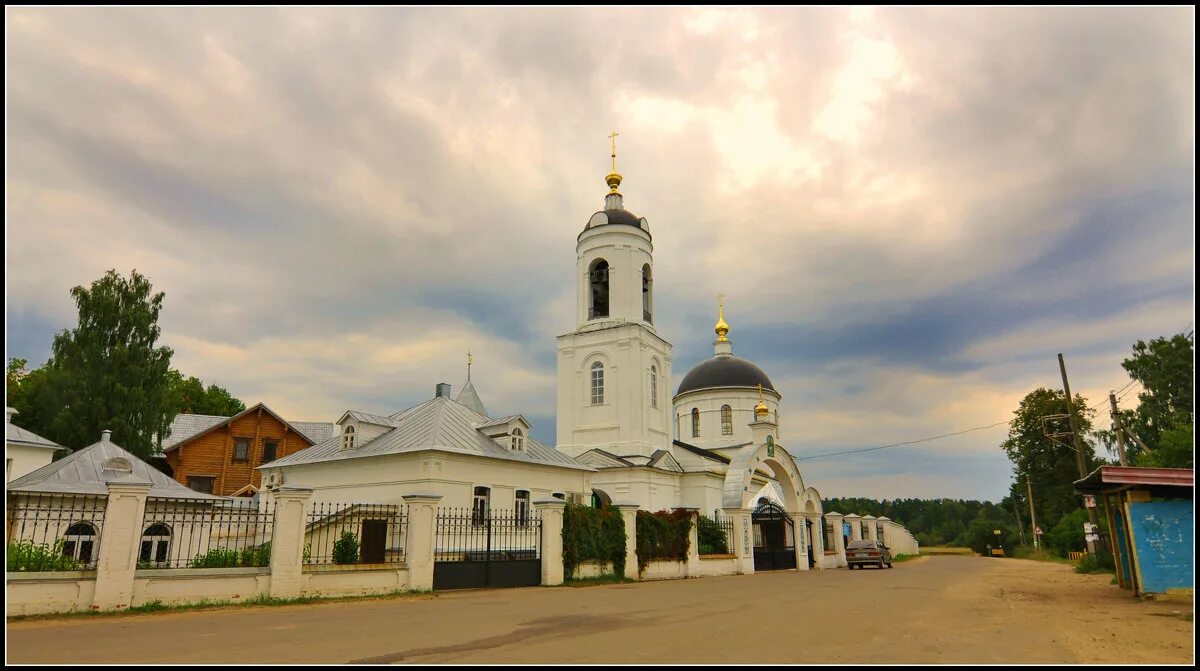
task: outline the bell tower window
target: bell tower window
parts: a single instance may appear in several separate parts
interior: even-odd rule
[[[589,272],[589,319],[609,317],[609,264],[603,259],[599,259],[593,263]]]
[[[643,315],[643,320],[652,324],[652,272],[649,264],[645,264],[642,269],[642,293]]]
[[[733,435],[732,409],[730,405],[723,405],[721,409],[721,429],[722,435]]]
[[[697,408],[693,408],[691,412],[692,437],[700,437],[700,412]]]

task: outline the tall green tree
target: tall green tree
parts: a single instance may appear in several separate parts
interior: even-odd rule
[[[47,410],[51,406],[47,397],[47,368],[43,366],[29,371],[27,359],[14,358],[9,360],[6,372],[6,405],[15,409],[18,413],[12,418],[12,423],[54,441],[50,427],[52,416]]]
[[[1043,418],[1068,413],[1065,393],[1059,390],[1039,388],[1026,395],[1015,412],[1007,438],[1001,445],[1013,466],[1014,481],[1010,489],[1010,497],[1022,514],[1028,510],[1026,479],[1032,486],[1038,525],[1044,530],[1051,528],[1064,516],[1083,505],[1081,499],[1074,491],[1074,482],[1080,478],[1072,440],[1069,435],[1056,438],[1047,437],[1043,429]],[[1076,395],[1073,401],[1080,432],[1086,467],[1089,472],[1102,462],[1097,458],[1091,437],[1093,413],[1082,396]],[[1053,422],[1054,432],[1070,430],[1066,418]]]
[[[48,368],[47,393],[53,400],[51,425],[54,440],[74,450],[97,441],[103,429],[112,429],[114,441],[140,457],[147,458],[153,453],[153,437],[171,422],[175,412],[170,406],[168,373],[173,352],[169,347],[156,346],[161,332],[157,322],[164,296],[162,292],[154,293],[150,281],[135,270],[127,278],[111,270],[88,287],[76,286],[70,292],[78,307],[78,323],[74,329],[62,331],[55,336]]]
[[[185,378],[178,370],[172,369],[169,373],[169,391],[172,407],[179,413],[232,416],[244,411],[246,407],[242,401],[235,397],[226,389],[215,384],[210,384],[206,387],[200,379],[194,376]]]
[[[1121,362],[1132,378],[1141,383],[1143,389],[1138,395],[1139,405],[1134,412],[1122,412],[1122,422],[1154,451],[1145,455],[1136,444],[1126,446],[1134,464],[1152,466],[1193,467],[1194,461],[1194,344],[1192,339],[1180,333],[1169,338],[1162,337],[1146,342],[1139,340],[1133,347],[1133,355]]]

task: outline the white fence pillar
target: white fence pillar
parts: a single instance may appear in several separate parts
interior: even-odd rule
[[[270,565],[271,572],[270,595],[275,598],[294,598],[301,595],[303,576],[303,553],[306,525],[312,490],[300,488],[284,488],[273,493],[275,509],[272,533]]]
[[[433,590],[435,556],[434,556],[438,506],[442,497],[438,495],[413,494],[403,496],[407,509],[407,527],[405,535],[405,562],[409,571],[409,590]]]
[[[723,508],[722,513],[733,519],[733,529],[732,536],[729,540],[731,549],[736,556],[740,573],[747,574],[754,574],[752,522],[750,510],[742,508]]]
[[[619,511],[624,523],[626,537],[624,578],[637,580],[639,574],[636,547],[637,512],[640,506],[636,503],[623,502],[611,504],[613,508]]]
[[[818,513],[806,513],[806,520],[812,523],[812,534],[809,540],[811,545],[811,551],[814,561],[813,568],[820,570],[825,568],[824,561],[825,545],[823,517]]]
[[[836,555],[835,562],[836,567],[847,567],[845,547],[845,540],[843,534],[843,515],[835,512],[824,514],[826,524],[830,527],[833,538],[833,549]]]
[[[678,510],[688,511],[690,515],[689,541],[685,569],[685,576],[690,577],[699,575],[700,571],[700,565],[698,539],[698,523],[699,509],[691,506],[680,506]]]
[[[808,554],[807,549],[807,529],[805,524],[806,516],[804,513],[788,513],[792,521],[793,532],[794,550],[796,561],[796,569],[805,571],[809,570]]]
[[[533,503],[535,510],[539,511],[541,519],[541,585],[561,585],[564,580],[564,570],[562,558],[562,537],[564,510],[566,504],[564,500],[555,498],[537,500]]]
[[[97,572],[92,608],[102,610],[127,609],[131,602],[146,499],[152,484],[136,480],[130,475],[119,480],[107,483],[108,495],[103,526],[100,531],[100,544],[97,562]]]
[[[852,513],[845,516],[845,520],[850,524],[850,541],[863,540],[862,531],[861,517]]]
[[[862,522],[865,527],[863,540],[879,540],[877,536],[877,518],[870,515],[861,517]]]

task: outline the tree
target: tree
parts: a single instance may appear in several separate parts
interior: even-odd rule
[[[1146,342],[1139,340],[1133,347],[1133,355],[1121,362],[1132,378],[1141,383],[1143,390],[1138,394],[1139,404],[1135,412],[1122,412],[1122,423],[1157,453],[1160,445],[1168,453],[1163,455],[1144,455],[1136,444],[1126,447],[1135,464],[1186,467],[1192,466],[1194,457],[1191,428],[1194,424],[1194,342],[1182,333],[1169,338],[1162,337]]]
[[[96,442],[105,428],[113,430],[112,440],[143,459],[152,455],[153,436],[169,425],[176,412],[170,408],[168,390],[171,348],[156,346],[160,333],[157,320],[162,307],[163,293],[152,293],[151,281],[134,270],[128,278],[110,270],[88,288],[76,286],[70,292],[78,307],[78,323],[74,329],[61,331],[54,337],[52,357],[48,363],[47,394],[54,400],[53,406],[45,409],[53,415],[50,424],[53,439],[73,450]]]
[[[242,401],[234,397],[228,390],[215,384],[211,384],[206,387],[200,379],[194,376],[185,378],[179,371],[172,369],[169,373],[169,392],[172,407],[179,413],[232,416],[244,411],[246,407]]]
[[[1064,391],[1039,388],[1027,394],[1021,402],[1010,425],[1008,437],[1001,445],[1013,465],[1014,481],[1010,489],[1010,497],[1020,510],[1027,512],[1026,477],[1032,486],[1039,526],[1044,529],[1052,527],[1065,515],[1081,507],[1081,499],[1074,491],[1074,483],[1080,477],[1071,437],[1048,438],[1043,431],[1043,417],[1066,414],[1068,410]],[[1089,471],[1101,463],[1095,456],[1094,447],[1089,437],[1092,429],[1092,412],[1082,396],[1076,395],[1073,401],[1084,454],[1085,465]],[[1067,431],[1068,422],[1064,419],[1053,426],[1058,430]]]
[[[47,398],[47,368],[43,366],[31,371],[27,368],[27,360],[22,358],[9,359],[6,375],[6,404],[17,411],[11,423],[54,441],[50,427],[51,415],[47,410],[50,405]]]

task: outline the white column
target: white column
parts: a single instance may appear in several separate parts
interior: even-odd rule
[[[870,515],[862,516],[862,523],[866,526],[864,540],[878,540],[877,535],[877,518]]]
[[[833,535],[834,550],[836,554],[836,560],[835,565],[838,567],[847,567],[845,545],[843,534],[843,515],[835,512],[825,514],[825,518],[832,531]]]
[[[439,495],[421,494],[403,495],[407,508],[407,525],[405,543],[405,560],[409,573],[409,590],[433,590],[435,561],[434,552],[438,505],[443,497]]]
[[[698,545],[698,523],[699,509],[691,506],[680,506],[678,510],[690,511],[690,519],[689,542],[686,563],[685,575],[690,577],[699,575],[700,569],[700,565]]]
[[[100,538],[95,589],[93,599],[93,608],[101,610],[124,609],[130,607],[146,498],[152,484],[136,480],[130,475],[121,480],[107,483],[108,494],[103,525],[99,531]]]
[[[796,558],[796,570],[808,571],[809,569],[807,550],[807,532],[805,524],[806,517],[804,513],[788,513],[792,521],[794,540],[794,550]]]
[[[312,490],[300,488],[282,488],[274,493],[275,511],[272,533],[270,566],[271,570],[270,595],[276,598],[294,598],[302,595],[303,547],[309,502],[312,495]]]
[[[753,538],[751,524],[751,510],[742,508],[722,508],[723,514],[733,519],[733,537],[729,539],[731,549],[737,557],[740,572],[744,574],[754,574],[753,547]]]
[[[541,585],[561,585],[564,580],[564,570],[562,558],[562,535],[564,511],[566,503],[563,499],[549,498],[533,502],[534,509],[538,511],[541,519]]]
[[[637,579],[639,575],[638,562],[636,552],[636,533],[638,504],[630,502],[612,503],[613,508],[619,511],[624,523],[626,537],[624,577],[630,579]]]
[[[814,568],[819,570],[825,568],[824,563],[824,537],[822,519],[822,515],[815,513],[806,514],[806,520],[812,523],[812,536],[811,540],[814,562]]]
[[[851,541],[862,540],[862,535],[861,518],[857,515],[852,513],[845,516],[845,521],[849,522],[851,534],[850,538]]]

